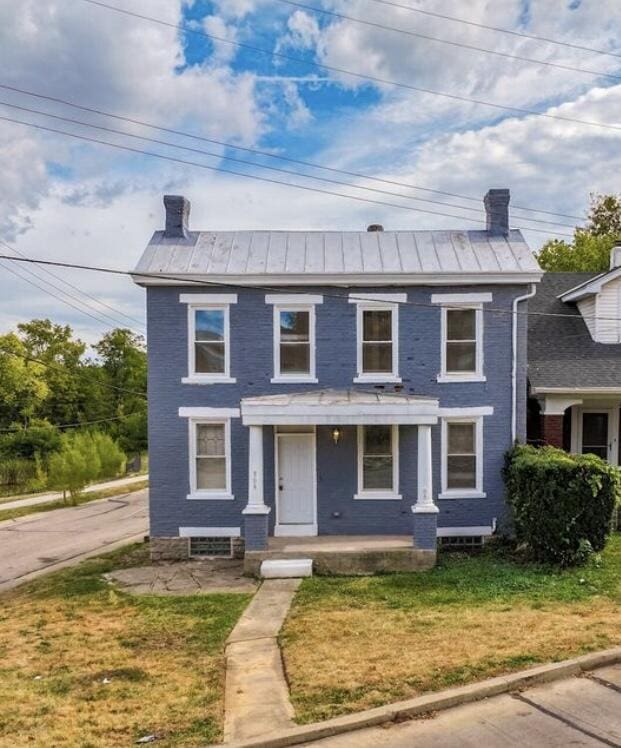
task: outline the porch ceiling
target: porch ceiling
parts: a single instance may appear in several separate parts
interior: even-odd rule
[[[404,393],[377,391],[324,389],[312,391],[245,398],[241,400],[241,414],[244,425],[300,425],[399,424],[432,425],[437,424],[439,412],[439,401],[435,398]]]

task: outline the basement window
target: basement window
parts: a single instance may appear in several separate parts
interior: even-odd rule
[[[190,556],[195,557],[232,557],[232,538],[228,537],[190,537]]]
[[[480,550],[483,546],[484,540],[483,536],[449,536],[438,538],[439,545],[443,550],[468,551]]]

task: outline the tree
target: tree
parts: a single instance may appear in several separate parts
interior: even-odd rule
[[[41,405],[50,392],[44,377],[42,365],[27,360],[28,353],[22,342],[13,332],[0,337],[0,425],[8,427],[15,423],[26,424],[40,409]]]
[[[558,240],[550,240],[542,248],[537,257],[539,263],[544,270],[559,272],[605,272],[609,267],[610,249],[621,240],[621,197],[613,195],[591,195],[591,204],[586,227],[575,229],[573,242]]]
[[[72,498],[76,499],[87,484],[96,478],[100,469],[100,462],[92,460],[96,453],[85,442],[80,434],[63,435],[61,447],[59,451],[51,455],[48,464],[48,483],[49,487],[63,492],[63,498],[65,498],[68,491]]]

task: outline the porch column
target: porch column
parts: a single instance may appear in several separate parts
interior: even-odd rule
[[[244,527],[245,547],[247,551],[266,550],[268,541],[268,515],[271,509],[264,504],[263,444],[263,431],[261,426],[249,426],[249,463],[248,476],[249,480],[247,505],[242,512],[244,516]]]
[[[412,507],[413,517],[413,544],[418,549],[435,551],[437,544],[437,517],[439,510],[433,501],[432,482],[432,458],[431,425],[418,425],[418,444],[417,467],[418,480],[417,489],[417,503]]]

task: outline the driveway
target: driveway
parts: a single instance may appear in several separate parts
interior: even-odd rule
[[[144,490],[84,504],[78,507],[68,507],[0,523],[0,592],[40,574],[75,563],[84,558],[133,540],[141,539],[148,531],[148,490]]]
[[[498,748],[531,746],[539,748],[559,748],[568,746],[601,748],[602,746],[621,747],[621,664],[597,670],[583,677],[575,677],[528,689],[520,693],[502,695],[441,712],[434,716],[384,727],[370,728],[307,744],[324,748],[412,748],[481,748]]]

